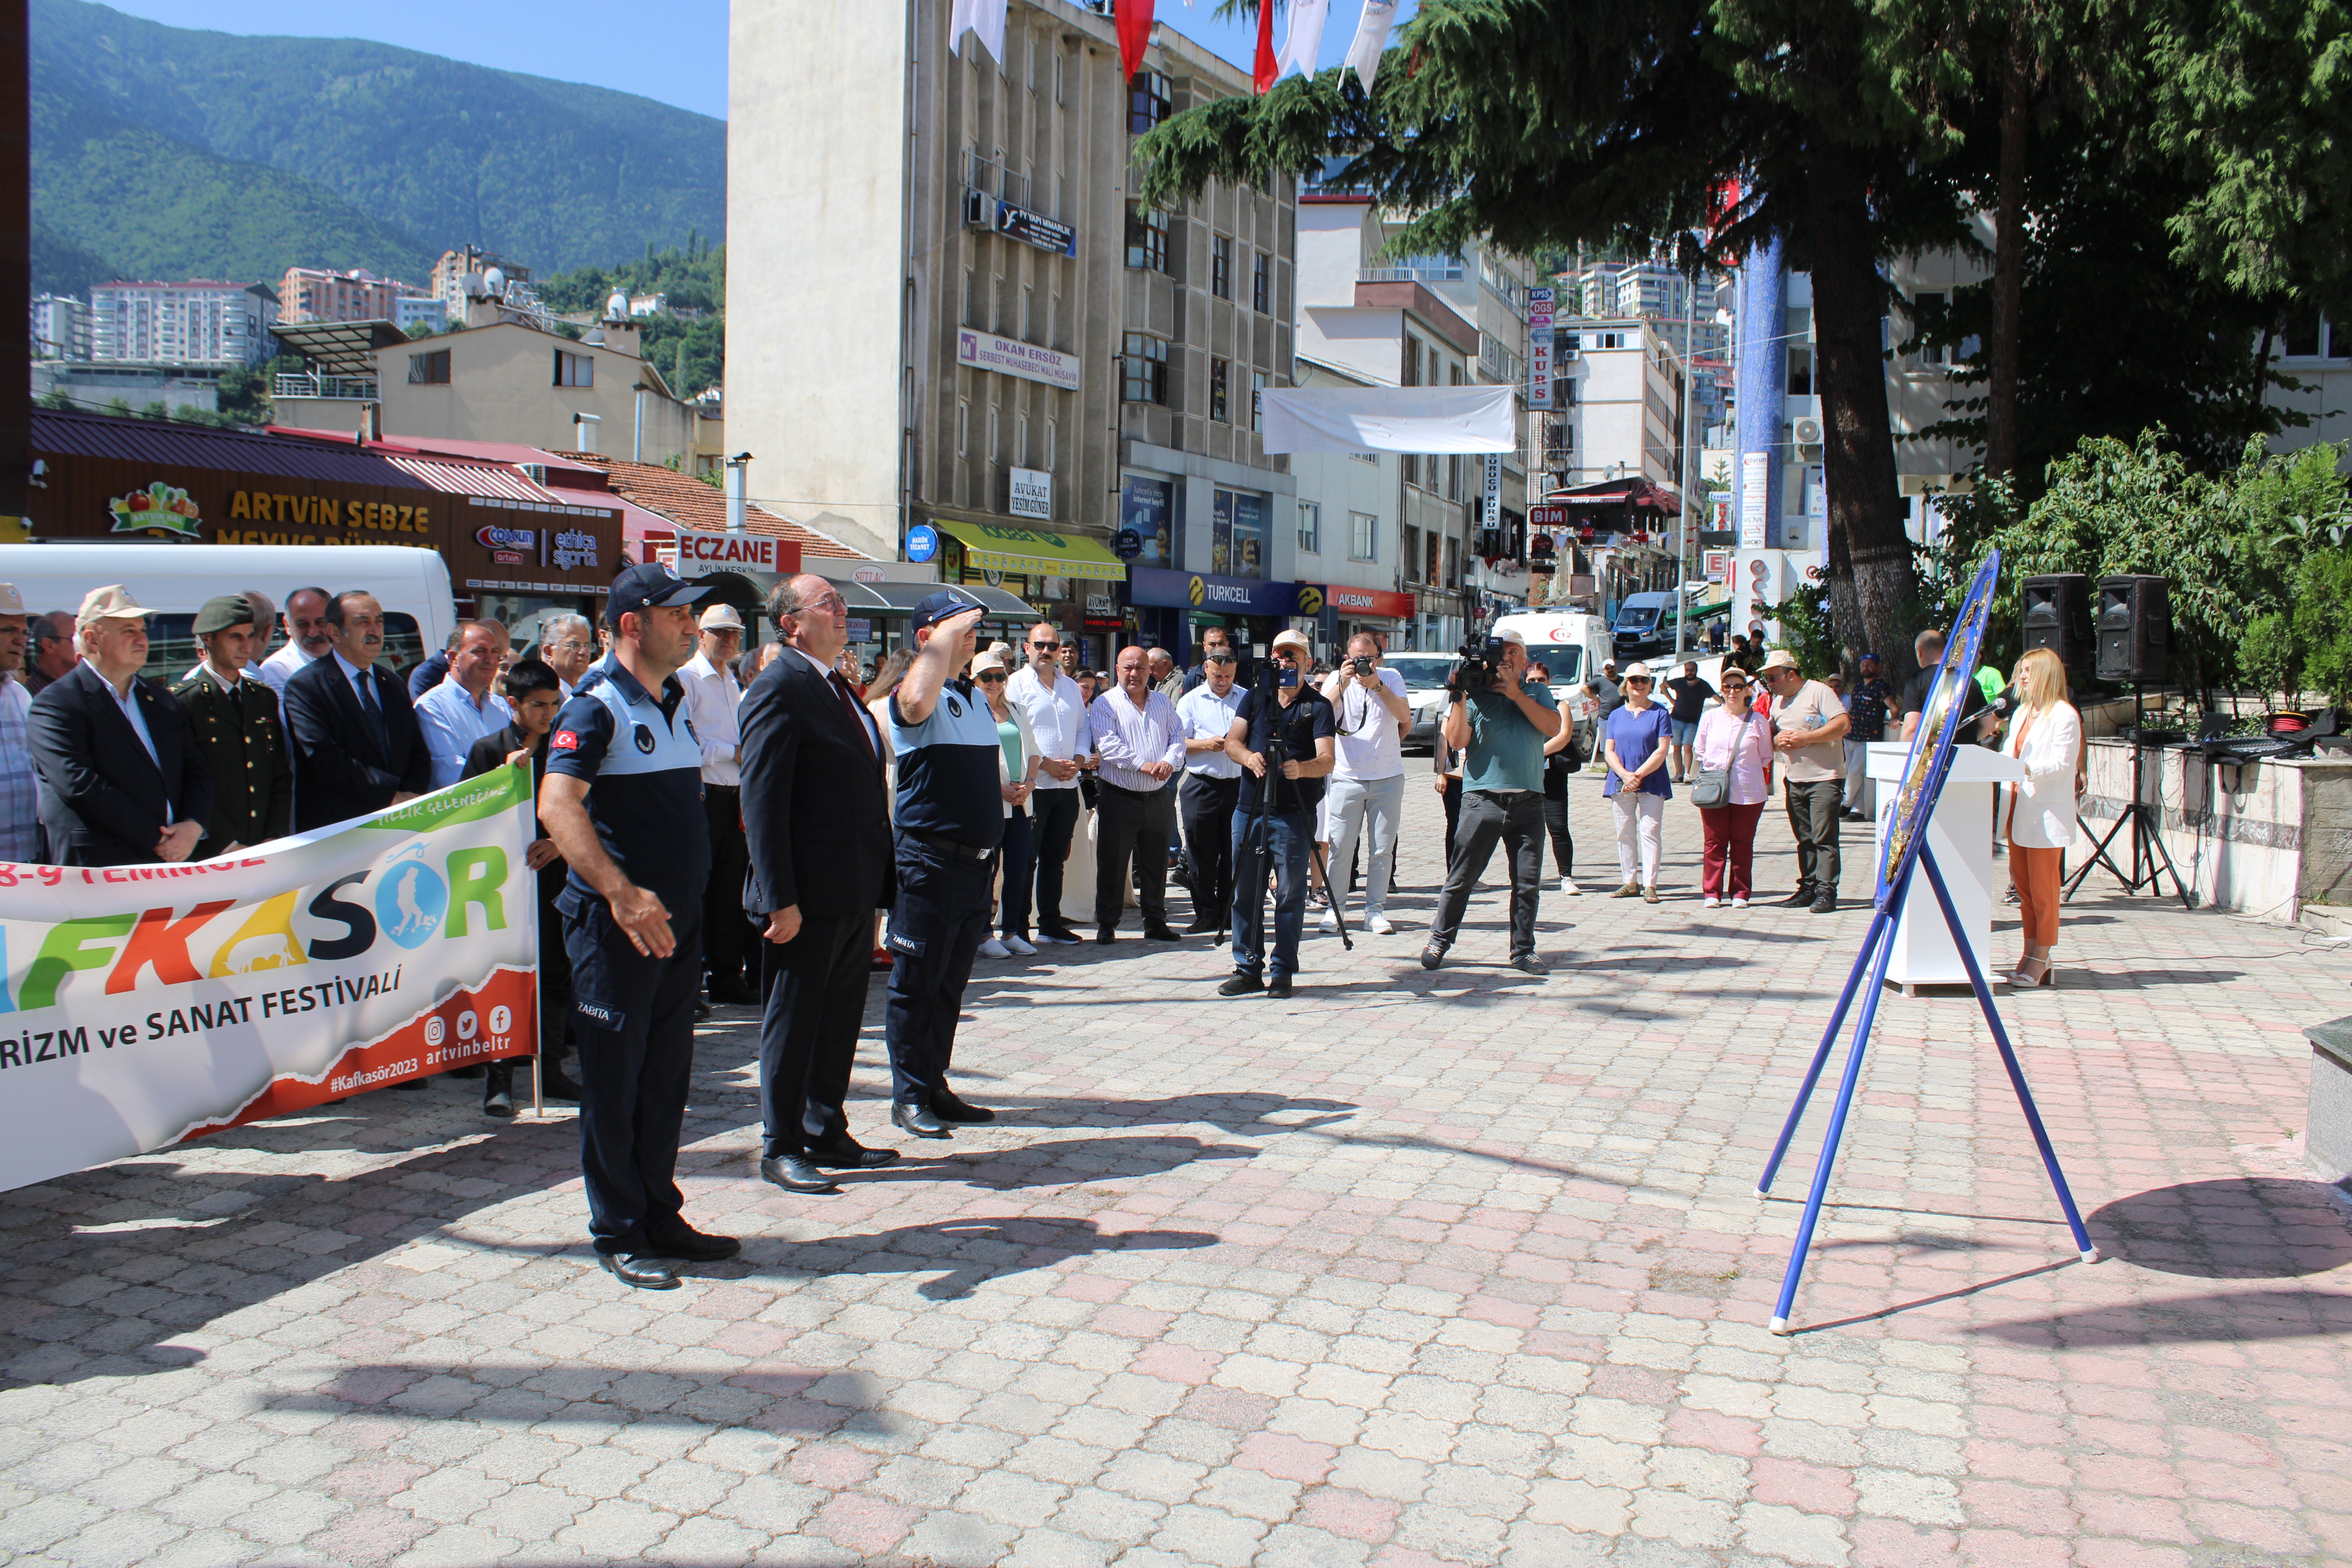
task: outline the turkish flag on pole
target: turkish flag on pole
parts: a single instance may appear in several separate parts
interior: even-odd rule
[[[1258,0],[1258,32],[1254,67],[1255,92],[1262,96],[1271,89],[1280,73],[1273,39],[1274,0]]]
[[[1154,0],[1115,0],[1115,22],[1119,42],[1123,79],[1130,80],[1140,68],[1152,27]]]

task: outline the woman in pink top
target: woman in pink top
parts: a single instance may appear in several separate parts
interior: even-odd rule
[[[1702,770],[1729,770],[1728,805],[1700,808],[1705,841],[1702,886],[1703,908],[1719,908],[1727,890],[1733,909],[1748,907],[1753,840],[1771,784],[1771,739],[1769,721],[1759,719],[1750,705],[1748,677],[1736,667],[1726,665],[1719,679],[1721,701],[1704,713],[1695,738],[1696,764]]]

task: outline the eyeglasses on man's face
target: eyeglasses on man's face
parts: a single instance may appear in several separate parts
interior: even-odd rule
[[[1028,646],[1034,649],[1047,651],[1058,651],[1061,646],[1059,642],[1055,640],[1040,640],[1033,639]]]

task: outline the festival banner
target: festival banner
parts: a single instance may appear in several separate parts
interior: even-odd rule
[[[16,1132],[0,1143],[0,1191],[459,1066],[530,1053],[536,1047],[537,878],[524,861],[534,826],[529,768],[509,766],[376,814],[201,863],[86,868],[0,864],[0,1083]]]

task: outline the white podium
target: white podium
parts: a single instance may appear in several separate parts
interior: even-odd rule
[[[1927,843],[1943,875],[1979,970],[1991,981],[1998,979],[1989,949],[1990,917],[1994,902],[1992,840],[1995,784],[2026,777],[2022,763],[1978,745],[1957,744],[1947,783],[1927,826]],[[1925,985],[1969,985],[1967,972],[1924,872],[1914,878],[1896,931],[1885,977],[1910,995]],[[1907,742],[1877,742],[1867,745],[1866,775],[1877,783],[1878,818],[1868,879],[1861,884],[1874,888],[1910,747]]]

